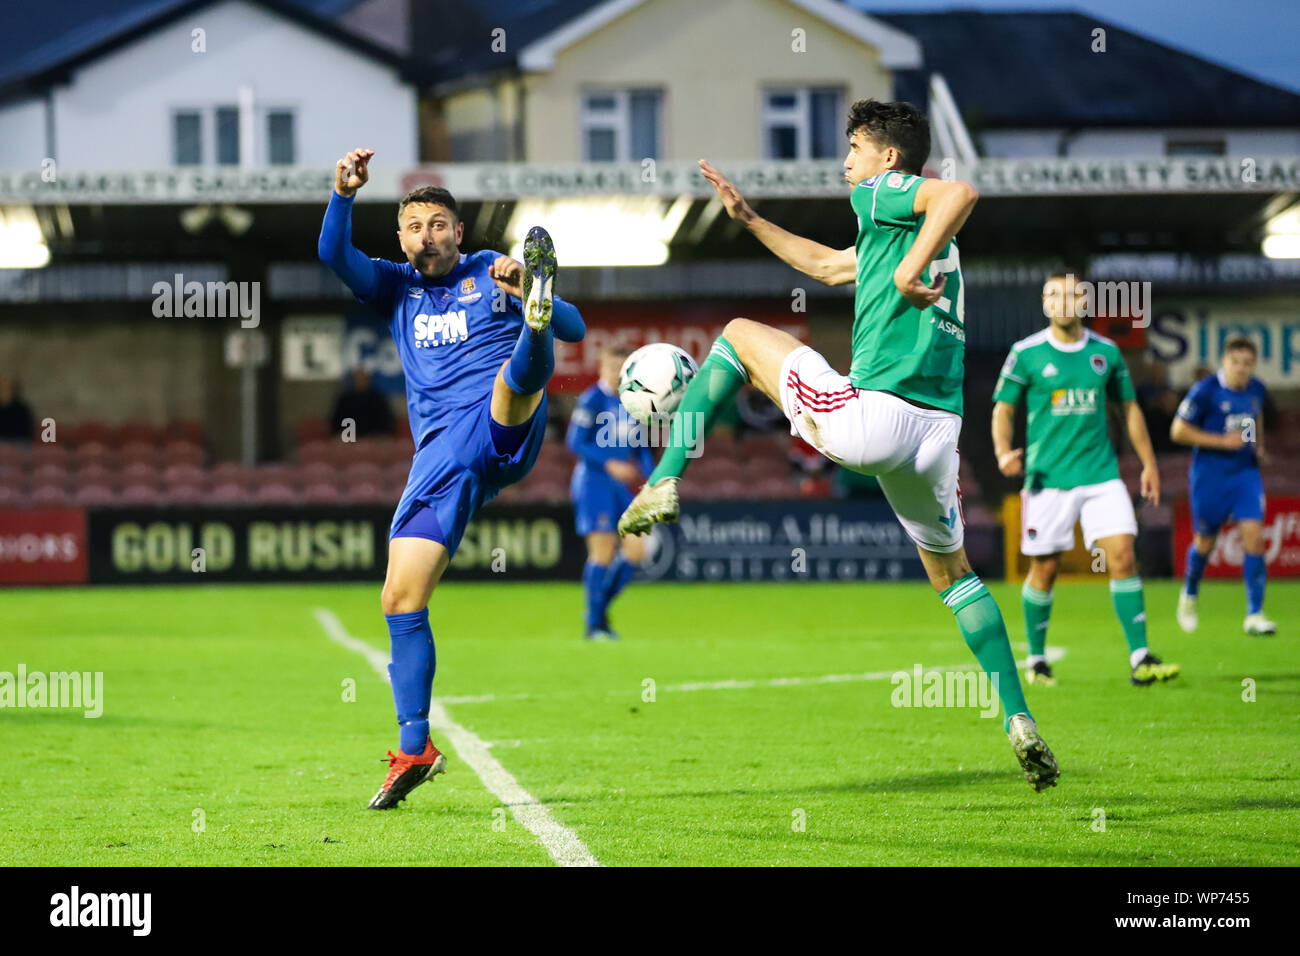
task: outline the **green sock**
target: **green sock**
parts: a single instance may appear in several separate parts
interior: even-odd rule
[[[1122,626],[1130,653],[1147,648],[1146,625],[1143,588],[1140,577],[1135,576],[1129,578],[1110,581],[1110,591],[1115,612]]]
[[[723,406],[733,399],[748,379],[748,375],[731,344],[721,335],[715,342],[698,372],[689,385],[673,418],[669,441],[660,461],[648,479],[648,484],[653,485],[666,477],[681,477],[691,456],[696,458],[704,439],[712,429]]]
[[[1026,581],[1022,588],[1022,605],[1030,656],[1044,656],[1045,652],[1047,633],[1053,600],[1051,591],[1043,591],[1033,587]]]
[[[1026,702],[1003,618],[998,606],[978,576],[972,571],[940,594],[945,604],[953,611],[963,638],[985,672],[996,681],[996,688],[1004,710],[1004,731],[1009,729],[1009,716],[1019,713],[1031,716]]]

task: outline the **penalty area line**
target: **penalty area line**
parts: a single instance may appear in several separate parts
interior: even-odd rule
[[[459,756],[478,776],[489,791],[507,807],[518,822],[533,834],[558,866],[601,866],[576,833],[555,820],[547,808],[521,785],[490,752],[486,743],[474,733],[453,720],[443,705],[434,699],[430,705],[429,721],[431,727],[449,740]],[[377,648],[352,636],[333,612],[317,607],[312,613],[330,640],[349,650],[361,654],[386,683],[391,679],[387,669],[389,656]]]

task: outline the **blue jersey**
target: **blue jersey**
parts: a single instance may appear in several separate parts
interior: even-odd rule
[[[1234,431],[1243,432],[1243,437],[1248,439],[1241,449],[1233,451],[1196,447],[1193,453],[1191,471],[1192,477],[1231,476],[1258,467],[1255,448],[1265,397],[1265,386],[1253,376],[1243,390],[1237,391],[1227,386],[1223,372],[1220,371],[1195,383],[1180,405],[1177,413],[1180,418],[1203,431],[1224,434]]]
[[[592,478],[613,480],[604,469],[605,462],[615,460],[629,461],[638,464],[647,477],[655,465],[642,426],[629,415],[616,394],[598,382],[582,393],[575,406],[566,437],[566,444],[578,457],[572,483],[575,489]]]
[[[374,259],[377,282],[374,292],[362,300],[389,318],[389,328],[398,350],[404,372],[412,433],[418,445],[429,435],[444,428],[490,394],[496,374],[509,357],[520,335],[523,317],[520,301],[499,291],[487,271],[498,254],[488,249],[471,255],[461,254],[459,263],[449,273],[434,279],[424,279],[411,264]],[[493,311],[494,300],[501,311]]]

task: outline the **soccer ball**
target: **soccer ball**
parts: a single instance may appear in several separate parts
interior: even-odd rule
[[[643,424],[649,424],[653,416],[667,418],[676,410],[689,383],[698,371],[698,366],[689,354],[679,347],[666,343],[652,343],[637,349],[625,361],[620,372],[618,392],[621,402],[631,417]]]

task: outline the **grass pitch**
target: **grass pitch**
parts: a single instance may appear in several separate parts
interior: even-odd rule
[[[1000,724],[968,708],[897,708],[889,679],[814,680],[925,667],[976,668],[950,614],[923,584],[633,585],[613,610],[621,644],[582,643],[577,585],[445,585],[434,598],[432,615],[439,659],[434,697],[606,865],[1294,865],[1300,838],[1300,669],[1296,656],[1300,584],[1271,582],[1268,603],[1282,636],[1267,640],[1242,636],[1243,594],[1238,582],[1204,585],[1199,634],[1184,636],[1173,622],[1176,582],[1147,583],[1151,647],[1184,671],[1171,686],[1130,687],[1125,646],[1103,582],[1059,585],[1048,644],[1063,649],[1056,688],[1028,688],[1030,705],[1064,769],[1059,787],[1038,796],[1024,783]],[[12,590],[0,593],[0,671],[103,671],[105,712],[95,720],[69,709],[0,709],[0,865],[550,865],[551,857],[442,738],[449,771],[386,814],[363,809],[385,774],[384,751],[397,743],[389,689],[361,655],[328,640],[312,609],[329,608],[355,637],[387,650],[377,585]],[[1019,656],[1025,651],[1017,587],[993,585]]]

